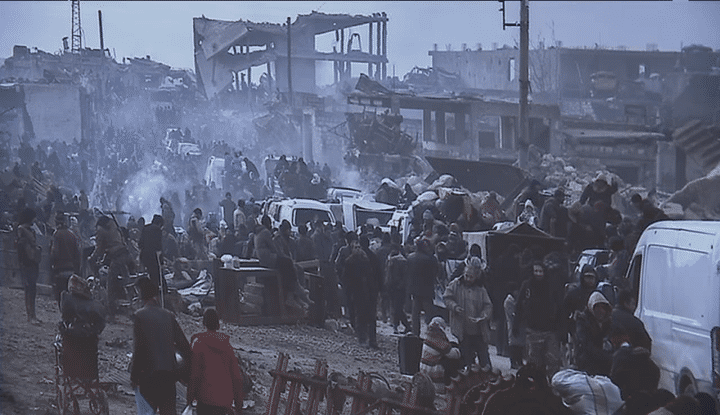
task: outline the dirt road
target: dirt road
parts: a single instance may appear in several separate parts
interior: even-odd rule
[[[289,369],[297,368],[303,373],[312,374],[316,358],[327,360],[330,373],[336,372],[355,377],[360,371],[377,372],[393,384],[398,384],[403,377],[398,370],[397,337],[391,335],[392,331],[390,325],[378,322],[378,340],[380,351],[360,346],[354,336],[347,332],[324,329],[302,325],[283,326],[240,327],[221,323],[221,331],[230,334],[232,344],[254,382],[253,390],[246,399],[254,402],[254,406],[245,412],[249,414],[262,414],[265,410],[265,400],[272,381],[268,371],[274,368],[280,351],[290,356]],[[47,295],[37,295],[37,316],[43,323],[39,325],[28,324],[24,309],[23,290],[1,287],[1,311],[2,322],[0,335],[2,343],[0,359],[0,414],[56,414],[55,397],[55,355],[53,345],[60,316],[57,306]],[[108,397],[110,414],[135,414],[136,410],[127,370],[132,350],[132,322],[127,316],[120,316],[115,323],[108,324],[101,336],[99,344],[99,372],[101,381],[118,383]],[[200,318],[181,313],[176,316],[187,337],[203,330]],[[178,409],[185,404],[183,387],[178,386]],[[86,401],[81,403],[87,411]]]

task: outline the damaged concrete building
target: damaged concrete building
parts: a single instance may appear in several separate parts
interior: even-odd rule
[[[194,75],[188,71],[175,69],[146,57],[123,59],[122,63],[116,62],[106,50],[86,48],[75,52],[64,51],[54,54],[16,44],[13,50],[13,55],[5,60],[0,70],[0,131],[9,144],[15,146],[24,140],[33,145],[41,140],[73,142],[96,137],[101,134],[107,120],[101,120],[98,113],[113,117],[111,109],[116,110],[131,101],[137,114],[148,114],[162,128],[178,124],[183,102],[187,102],[196,95]],[[137,118],[133,122],[140,124]]]
[[[289,17],[286,24],[266,23],[257,23],[241,20],[232,22],[208,19],[203,17],[193,19],[196,73],[201,87],[208,98],[213,98],[222,93],[245,92],[261,70],[260,84],[271,93],[277,90],[289,94],[318,94],[316,78],[321,63],[328,62],[332,64],[333,81],[337,83],[353,77],[353,66],[359,66],[374,79],[384,79],[387,74],[387,25],[388,19],[384,13],[376,13],[369,16],[354,16],[313,12],[308,15],[298,15],[292,24]],[[367,30],[366,44],[363,48],[360,32]],[[327,46],[331,50],[318,50],[320,44]]]
[[[529,69],[533,104],[558,105],[560,112],[559,134],[550,134],[548,147],[533,134],[530,142],[544,151],[582,161],[596,160],[628,182],[671,192],[680,188],[689,180],[707,174],[720,160],[720,142],[718,132],[720,117],[720,69],[720,54],[707,47],[691,45],[678,52],[660,52],[651,44],[646,51],[596,48],[588,49],[555,47],[530,50]],[[429,51],[434,67],[458,75],[470,92],[516,101],[518,97],[519,49],[506,47],[489,50],[463,48],[459,51]],[[515,117],[501,120],[494,134],[501,136],[504,129],[515,124]]]

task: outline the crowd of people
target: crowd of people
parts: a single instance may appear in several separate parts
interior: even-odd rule
[[[130,217],[122,224],[116,219],[123,214],[91,209],[84,189],[70,199],[55,186],[40,200],[30,182],[3,194],[3,219],[15,232],[18,261],[25,291],[28,321],[38,323],[34,310],[35,288],[42,256],[47,254],[57,303],[67,310],[70,297],[62,292],[87,292],[77,278],[106,286],[107,298],[102,305],[110,322],[118,312],[131,274],[147,273],[140,291],[146,307],[135,315],[136,360],[142,357],[144,344],[157,341],[157,327],[176,327],[171,314],[157,306],[155,297],[169,288],[163,276],[181,258],[203,260],[228,256],[259,259],[261,265],[277,269],[287,294],[286,305],[307,312],[313,306],[322,318],[343,319],[352,327],[360,344],[377,349],[376,320],[388,321],[396,333],[425,337],[421,365],[441,390],[460,369],[474,365],[492,367],[488,345],[508,356],[514,369],[530,363],[550,377],[569,366],[589,375],[608,375],[622,391],[626,414],[647,413],[646,408],[665,406],[668,397],[657,391],[657,368],[649,357],[652,343],[640,320],[633,316],[638,291],[624,277],[630,255],[642,231],[653,222],[668,218],[651,200],[633,194],[624,213],[615,209],[618,185],[608,174],[600,174],[583,192],[578,201],[567,207],[567,195],[561,187],[546,197],[539,182],[533,182],[504,211],[494,191],[487,194],[478,210],[454,196],[430,198],[416,195],[408,184],[402,191],[383,182],[375,199],[408,209],[411,220],[407,234],[394,227],[388,232],[368,223],[355,230],[317,220],[299,225],[295,236],[287,220],[274,227],[255,198],[233,198],[232,191],[212,207],[203,202],[206,190],[186,194],[184,206],[176,195],[161,196],[152,220]],[[465,231],[498,228],[525,223],[563,241],[563,248],[549,253],[536,246],[510,246],[496,258],[483,257],[478,245],[469,246],[462,236]],[[156,367],[156,373],[133,372],[133,384],[139,387],[138,407],[168,408],[171,393],[170,356],[145,356],[156,361],[135,367]],[[218,367],[229,368],[226,385],[235,385],[241,377],[231,364],[232,358],[213,356],[201,361],[192,357],[191,397],[210,406],[227,407],[241,398],[236,385],[219,400],[210,397],[216,389],[207,389],[197,373],[216,373]],[[274,175],[288,195],[324,193],[325,179],[299,159],[290,163],[279,161]],[[218,333],[217,315],[206,310],[204,322],[208,333],[194,336],[192,350],[224,350],[227,337]],[[569,265],[584,249],[610,249],[610,263],[581,269],[578,281],[572,281]],[[317,260],[324,283],[322,295],[311,300],[301,262]],[[43,168],[56,164],[27,157],[29,174],[16,164],[14,178],[31,177],[42,183]],[[180,330],[162,330],[166,348],[179,347],[191,355],[190,345]],[[245,158],[236,170],[253,178],[258,170]],[[47,253],[40,249],[36,238],[42,234],[51,240]],[[189,211],[185,219],[174,210]],[[90,187],[89,177],[79,181]]]

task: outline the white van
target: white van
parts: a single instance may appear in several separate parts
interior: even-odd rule
[[[327,204],[311,199],[283,199],[279,200],[270,200],[266,202],[262,213],[267,215],[272,219],[273,227],[278,227],[283,220],[287,220],[292,224],[292,233],[297,233],[298,225],[303,224],[317,220],[335,225],[335,216]]]
[[[720,221],[660,221],[649,226],[640,237],[626,275],[633,287],[637,288],[638,302],[636,316],[642,320],[652,340],[652,358],[661,370],[660,386],[677,394],[686,393],[707,392],[717,400],[720,389],[720,345],[718,337],[720,330]]]
[[[362,225],[369,223],[381,228],[385,232],[390,232],[390,227],[389,223],[396,209],[395,206],[377,202],[361,199],[344,199],[338,203],[328,203],[336,218],[342,218],[344,227],[348,230],[356,231]]]

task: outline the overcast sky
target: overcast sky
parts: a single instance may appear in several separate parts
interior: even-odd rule
[[[386,12],[388,16],[388,74],[401,77],[415,66],[426,67],[432,65],[428,53],[436,43],[439,50],[458,50],[463,43],[474,50],[479,42],[484,49],[489,49],[493,43],[514,45],[519,42],[519,29],[512,26],[503,31],[500,3],[496,1],[448,2],[301,1],[287,2],[138,1],[130,2],[82,1],[81,6],[81,20],[83,32],[83,47],[99,48],[98,10],[102,10],[105,45],[121,63],[123,57],[143,57],[149,54],[152,59],[177,68],[193,68],[192,19],[196,17],[233,21],[242,19],[257,22],[283,23],[289,16],[294,21],[298,14],[308,14],[312,11],[369,15],[375,12]],[[543,39],[546,46],[560,40],[565,47],[626,47],[632,50],[645,50],[648,44],[656,44],[661,51],[679,51],[682,46],[701,44],[720,50],[720,1],[674,1],[577,1],[530,1],[530,31],[531,47]],[[71,35],[71,2],[1,1],[0,6],[0,60],[12,56],[13,45],[24,45],[53,53],[62,50],[62,38]],[[519,21],[519,1],[506,2],[507,22]],[[367,27],[363,25],[361,35],[366,36]]]

